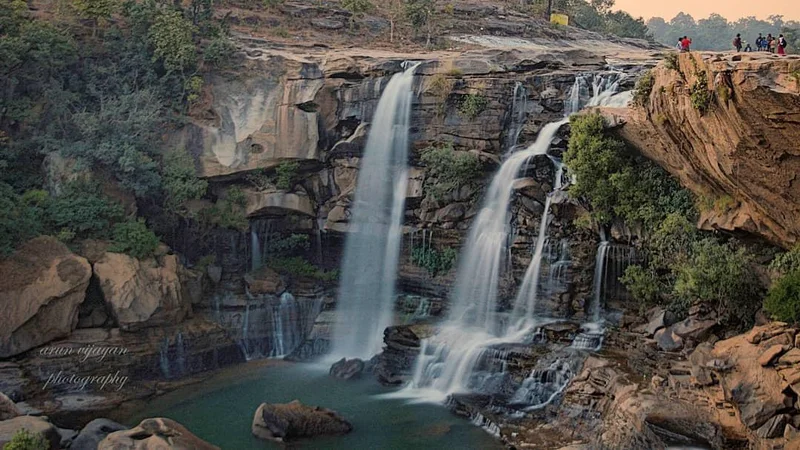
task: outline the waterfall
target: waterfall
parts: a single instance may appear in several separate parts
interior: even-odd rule
[[[510,125],[506,136],[505,151],[507,155],[513,152],[518,143],[520,135],[527,118],[527,104],[528,92],[521,82],[515,82],[512,98],[512,103],[510,113]]]
[[[532,340],[537,332],[535,312],[536,293],[542,255],[547,233],[548,211],[553,195],[548,196],[541,221],[532,263],[526,272],[526,279],[509,317],[505,318],[497,312],[498,282],[510,228],[508,214],[514,183],[521,170],[530,159],[538,155],[546,155],[558,129],[568,121],[565,119],[546,125],[540,132],[535,143],[525,150],[514,153],[505,160],[491,182],[481,209],[474,220],[467,240],[459,258],[460,264],[451,300],[452,305],[448,320],[437,335],[422,341],[411,384],[401,395],[406,395],[441,401],[453,393],[473,391],[477,383],[476,369],[493,346]],[[574,371],[565,363],[556,362],[544,375],[533,373],[520,387],[515,397],[519,406],[540,407],[549,402],[562,391]],[[588,105],[599,105],[613,102],[618,83],[616,73],[607,80],[597,81],[602,77],[594,77],[595,94]],[[557,190],[561,188],[563,168],[556,160],[557,175],[554,184]],[[570,94],[580,101],[580,77]]]
[[[591,319],[593,323],[599,323],[601,319],[602,297],[604,283],[603,282],[606,275],[607,261],[607,256],[609,247],[609,243],[607,240],[603,240],[599,245],[597,250],[595,262],[594,281],[592,299],[590,309]]]
[[[405,204],[406,188],[408,181],[408,139],[414,75],[417,64],[393,76],[380,98],[368,137],[359,172],[342,267],[342,274],[333,339],[333,353],[339,357],[345,356],[367,359],[381,350],[384,329],[391,324]]]
[[[547,229],[549,222],[548,217],[553,195],[562,188],[563,166],[559,161],[555,160],[556,168],[556,173],[554,183],[554,190],[547,196],[541,219],[535,248],[531,263],[526,271],[523,281],[519,289],[512,316],[522,320],[515,325],[520,329],[529,326],[533,320],[535,315],[536,300],[538,296],[539,281],[541,269],[542,254],[545,241],[547,234]]]
[[[251,265],[250,270],[253,271],[261,268],[263,263],[262,258],[262,249],[258,235],[256,229],[251,226]]]

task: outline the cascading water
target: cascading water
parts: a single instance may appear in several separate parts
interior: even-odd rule
[[[506,137],[505,148],[506,154],[513,152],[518,143],[521,132],[527,117],[527,103],[528,93],[523,84],[519,82],[515,82],[510,113],[510,125]]]
[[[408,139],[414,75],[417,64],[402,72],[394,75],[380,98],[368,137],[359,173],[342,267],[342,275],[333,340],[333,355],[368,359],[380,350],[384,329],[391,324],[405,203],[406,187],[408,180]]]
[[[552,196],[548,197],[540,226],[534,258],[526,276],[528,287],[523,288],[509,317],[505,318],[497,312],[498,283],[510,227],[507,215],[515,181],[524,165],[536,155],[546,155],[558,129],[566,123],[566,119],[546,125],[540,132],[535,143],[525,150],[514,153],[507,158],[491,182],[482,207],[474,221],[460,258],[460,266],[452,297],[452,307],[448,320],[442,327],[438,335],[422,341],[411,386],[402,394],[437,401],[443,400],[453,393],[469,391],[475,386],[475,369],[491,347],[514,342],[530,341],[537,330],[534,309],[542,251],[546,237],[549,204]],[[552,369],[553,382],[534,373],[520,388],[517,397],[518,403],[536,407],[551,401],[564,387],[573,371]],[[594,80],[595,94],[588,105],[595,106],[610,102],[618,86],[617,82],[600,81]],[[568,113],[579,106],[582,80],[578,79],[566,107]],[[560,189],[563,168],[557,163],[558,174],[554,184]]]

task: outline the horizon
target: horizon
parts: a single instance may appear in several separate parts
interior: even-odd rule
[[[641,0],[617,0],[613,9],[627,12],[634,17],[643,17],[646,21],[653,17],[660,17],[668,21],[681,12],[691,15],[695,20],[707,18],[712,13],[720,14],[729,21],[736,21],[742,18],[754,16],[758,19],[765,20],[772,15],[784,15],[784,21],[800,20],[800,2],[781,2],[780,12],[764,12],[765,5],[759,4],[750,0],[707,0],[703,1],[689,0],[674,0],[670,2],[645,2]],[[769,8],[769,4],[765,7]]]

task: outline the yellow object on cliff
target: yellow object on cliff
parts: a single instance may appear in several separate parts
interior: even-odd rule
[[[569,16],[564,14],[559,14],[553,13],[550,18],[550,22],[553,24],[568,26],[569,24]]]

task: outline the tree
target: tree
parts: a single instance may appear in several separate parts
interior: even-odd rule
[[[387,3],[383,5],[385,9],[384,11],[390,23],[390,42],[394,42],[394,37],[397,24],[405,15],[405,8],[403,0],[386,0]]]
[[[96,35],[96,31],[99,24],[109,18],[116,10],[119,5],[117,0],[72,0],[73,7],[79,16],[90,19],[93,23],[93,36]]]
[[[355,22],[355,18],[360,17],[374,8],[374,5],[368,0],[342,0],[342,7],[351,13],[350,20],[349,18],[351,32],[353,30]]]
[[[425,27],[427,36],[426,41],[426,47],[430,46],[433,22],[435,13],[435,4],[434,0],[409,0],[406,4],[406,16],[417,34],[422,27]]]
[[[193,27],[190,21],[186,20],[180,12],[170,10],[159,13],[149,31],[149,41],[154,46],[153,58],[162,62],[166,70],[182,73],[194,67],[197,61],[197,54],[192,35]]]

